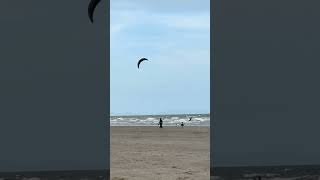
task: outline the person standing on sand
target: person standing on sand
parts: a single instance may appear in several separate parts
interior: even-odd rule
[[[185,126],[184,125],[183,121],[182,123],[181,121],[181,127]]]
[[[161,117],[159,121],[160,128],[162,128],[162,124],[163,122]]]

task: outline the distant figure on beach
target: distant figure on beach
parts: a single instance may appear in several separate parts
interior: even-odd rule
[[[190,117],[189,120],[190,122],[192,119],[192,117]]]
[[[160,128],[162,128],[162,124],[163,124],[162,118],[160,118],[159,122]]]
[[[182,123],[181,121],[181,127],[185,126],[184,125],[183,121]]]

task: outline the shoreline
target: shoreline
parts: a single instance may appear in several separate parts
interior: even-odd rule
[[[151,114],[147,115],[149,114],[145,115],[147,114],[139,115],[132,115],[134,114],[128,115],[110,115],[110,117],[126,117],[139,116],[143,117],[145,116],[149,117],[150,116],[158,116],[156,117],[165,116],[194,116],[201,115],[210,116],[210,113],[198,113],[200,114],[194,113],[190,113],[192,114],[153,114],[153,115]]]

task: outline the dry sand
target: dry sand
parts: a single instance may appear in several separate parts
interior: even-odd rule
[[[209,127],[165,127],[161,129],[156,127],[132,127],[119,127],[112,126],[111,131],[111,180],[210,180],[210,157]]]

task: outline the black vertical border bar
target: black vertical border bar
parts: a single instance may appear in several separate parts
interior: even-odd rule
[[[210,177],[213,176],[213,130],[214,126],[213,126],[215,119],[215,106],[214,102],[215,90],[215,73],[215,47],[215,40],[214,42],[215,36],[215,32],[216,26],[215,28],[216,17],[215,15],[216,7],[215,5],[217,0],[211,0],[210,3]]]
[[[214,43],[213,38],[214,35],[213,30],[213,13],[214,8],[213,5],[215,0],[211,0],[210,3],[210,176],[212,176],[212,155],[212,136],[213,122],[212,124],[213,118],[212,113],[214,112],[213,109],[213,96],[212,98],[213,92],[212,94],[213,88],[212,82],[213,80],[213,71],[212,73],[213,67],[213,54],[212,56]]]
[[[106,113],[107,111],[106,116],[107,127],[109,128],[107,136],[108,140],[107,145],[107,149],[109,149],[108,153],[109,161],[108,163],[107,161],[107,165],[109,169],[106,171],[108,171],[107,178],[108,180],[110,179],[111,159],[111,155],[110,150],[111,152],[110,143],[111,142],[110,135],[111,128],[110,125],[110,16],[111,18],[110,11],[111,13],[110,6],[110,0],[105,0],[107,15],[106,20],[107,18],[106,26],[107,24],[107,40],[106,38],[107,43],[106,54],[107,52],[106,67],[106,74],[107,78],[106,87]]]
[[[106,169],[88,170],[69,170],[65,171],[61,170],[36,171],[22,171],[4,172],[0,172],[0,177],[4,176],[12,178],[16,178],[18,176],[26,176],[30,177],[35,176],[39,176],[47,179],[49,175],[51,179],[52,178],[57,178],[57,176],[90,176],[94,177],[99,176],[108,180],[110,179],[110,92],[110,77],[110,0],[103,0],[103,10],[105,10],[104,15],[106,15],[106,22],[104,22],[106,26],[106,36],[104,36],[106,44],[106,50],[105,48],[106,57],[104,65],[105,66],[104,81],[105,85],[104,85],[103,89],[105,93],[103,98],[104,102],[105,113],[104,115],[107,127],[109,130],[106,134],[106,143],[107,155],[108,159],[106,163],[107,167]]]
[[[214,32],[215,27],[214,26],[215,18],[214,14],[215,8],[214,4],[216,3],[216,0],[211,0],[210,3],[210,176],[214,175],[213,174],[213,151],[212,153],[213,145],[213,136],[212,138],[213,133],[213,129],[214,113],[214,90],[213,86],[214,88],[213,82],[214,84],[214,61],[214,49],[215,45],[214,40],[215,33]]]
[[[216,88],[218,71],[219,58],[218,59],[219,51],[219,45],[217,42],[221,43],[222,39],[221,34],[223,33],[218,33],[218,29],[217,25],[221,25],[221,22],[218,20],[221,20],[222,2],[222,0],[211,0],[210,3],[210,176],[213,176],[214,172],[214,141],[215,137],[213,132],[215,127],[216,121],[217,110],[216,109],[216,102],[215,100],[217,96],[216,92]]]

